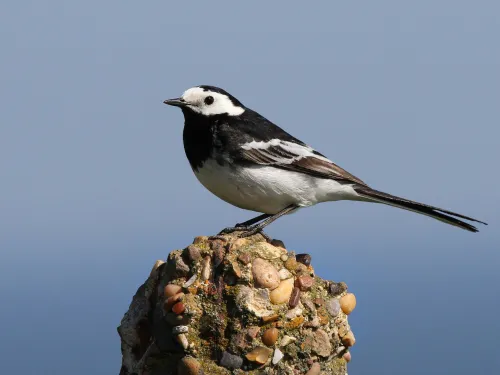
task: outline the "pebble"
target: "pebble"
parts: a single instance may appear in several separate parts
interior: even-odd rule
[[[305,274],[309,273],[308,267],[301,263],[298,263],[297,261],[296,271],[295,269],[296,274]]]
[[[201,274],[203,282],[204,281],[208,280],[210,278],[211,270],[211,260],[210,256],[207,256],[203,259],[202,264],[202,269]]]
[[[290,300],[291,295],[294,288],[294,282],[292,278],[290,278],[280,282],[279,286],[270,292],[270,300],[272,304],[281,304],[285,303]]]
[[[245,252],[245,253],[240,254],[237,259],[243,264],[246,265],[250,263],[251,261],[251,257],[249,253]]]
[[[169,284],[165,286],[164,291],[164,296],[167,298],[175,295],[181,292],[182,291],[182,287],[174,284]]]
[[[328,312],[332,317],[336,317],[339,314],[340,310],[340,304],[338,299],[334,298],[329,300],[328,300],[325,305],[325,307]]]
[[[311,367],[307,373],[305,374],[308,375],[319,375],[321,370],[321,367],[319,363],[315,362],[316,363],[313,363]]]
[[[271,239],[271,245],[278,247],[280,247],[286,249],[285,245],[283,241],[277,239],[273,239],[272,241]]]
[[[231,262],[231,265],[234,276],[239,279],[242,277],[242,272],[240,267],[237,262],[233,262],[235,261]]]
[[[239,250],[241,248],[247,245],[249,241],[247,239],[243,238],[238,238],[232,243],[231,248],[230,250],[233,251]]]
[[[295,281],[295,286],[299,288],[302,291],[307,291],[311,289],[314,284],[314,278],[311,277],[306,275],[302,275],[304,276],[299,276]]]
[[[177,302],[172,308],[172,312],[173,312],[178,315],[182,314],[185,310],[185,305],[181,302]]]
[[[165,263],[163,260],[157,260],[152,268],[151,272],[150,273],[150,277],[154,276],[155,275],[157,270],[161,265]]]
[[[256,362],[260,364],[265,364],[268,360],[273,350],[262,346],[259,346],[255,348],[250,352],[246,354],[246,357],[249,361]]]
[[[201,365],[195,358],[188,356],[186,356],[179,361],[177,370],[179,375],[200,375],[204,374],[203,370],[201,369]]]
[[[173,258],[169,258],[169,262],[173,261],[175,264],[175,274],[174,272],[175,277],[184,277],[189,273],[190,269],[190,268],[184,261],[180,252],[173,255]]]
[[[347,294],[340,298],[340,305],[343,312],[347,315],[348,315],[353,311],[356,306],[356,299],[355,295],[351,293],[347,293]]]
[[[184,255],[193,263],[199,260],[201,257],[200,249],[195,245],[190,245],[185,249],[184,250]]]
[[[353,331],[349,331],[341,340],[344,345],[348,347],[350,347],[354,345],[356,341],[353,333],[351,332]]]
[[[190,323],[191,321],[191,317],[187,315],[177,315],[171,312],[165,315],[165,319],[167,323],[171,326],[186,325]]]
[[[285,266],[289,271],[293,271],[296,270],[297,266],[297,262],[295,258],[296,257],[289,257],[285,262]]]
[[[247,329],[247,337],[249,340],[253,340],[257,335],[259,332],[261,328],[257,326],[252,326]]]
[[[323,305],[325,303],[324,299],[320,298],[315,298],[314,300],[314,304],[319,307]]]
[[[182,347],[185,350],[189,348],[189,343],[187,337],[184,335],[186,334],[180,334],[176,336],[176,339]]]
[[[316,310],[314,303],[308,298],[304,296],[302,296],[301,299],[302,304],[307,307],[310,311],[314,313]]]
[[[273,346],[276,342],[278,338],[279,332],[280,331],[276,328],[270,328],[265,331],[264,332],[262,336],[262,341],[265,345],[269,346]]]
[[[273,322],[279,319],[279,315],[277,314],[273,314],[265,316],[262,317],[262,321],[264,324],[268,323]]]
[[[306,337],[306,341],[307,345],[310,345],[311,350],[318,355],[322,357],[327,357],[331,354],[332,350],[332,346],[330,342],[330,337],[323,329],[319,329],[313,332],[309,332]]]
[[[280,278],[278,272],[274,266],[265,260],[260,258],[256,258],[252,263],[252,272],[256,286],[262,288],[275,289],[280,283]]]
[[[348,364],[351,360],[351,353],[349,352],[347,352],[343,354],[343,358]]]
[[[296,261],[305,265],[308,266],[311,264],[311,257],[309,254],[303,253],[305,254],[297,254],[296,257]]]
[[[189,329],[189,327],[184,325],[180,325],[172,328],[172,334],[177,335],[185,333],[188,333]]]
[[[205,242],[209,239],[208,238],[207,236],[198,236],[194,238],[193,243],[193,244],[197,245],[195,244],[200,244]]]
[[[222,357],[219,364],[221,366],[232,370],[241,368],[243,364],[243,359],[239,356],[230,353],[226,351],[224,351],[222,355]]]
[[[291,309],[285,314],[285,318],[286,318],[290,320],[298,316],[302,315],[303,311],[299,306],[294,307],[296,308]]]
[[[284,254],[282,255],[281,255],[280,259],[284,262],[286,262],[288,259],[288,255]]]
[[[192,275],[183,285],[183,288],[187,288],[191,286],[196,280],[197,278],[197,274]]]
[[[292,308],[296,307],[298,304],[300,300],[300,289],[296,287],[294,287],[290,296],[289,303],[289,307]]]
[[[174,305],[178,302],[180,302],[184,296],[184,293],[180,292],[182,293],[178,293],[175,295],[170,297],[165,301],[163,306],[165,311],[165,312],[169,312],[173,306]]]
[[[288,279],[293,277],[293,276],[285,267],[278,272],[281,280],[283,280]]]
[[[272,364],[275,365],[281,361],[284,356],[284,355],[277,347],[274,352],[273,358],[272,360]]]
[[[297,340],[295,337],[287,335],[284,335],[280,343],[280,346],[283,347],[284,347]]]
[[[347,285],[343,282],[338,283],[332,282],[330,282],[328,286],[328,290],[331,295],[336,296],[341,294],[347,290]]]

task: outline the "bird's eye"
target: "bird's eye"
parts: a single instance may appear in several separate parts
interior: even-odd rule
[[[210,105],[214,102],[214,100],[213,96],[207,96],[204,100],[205,104]]]

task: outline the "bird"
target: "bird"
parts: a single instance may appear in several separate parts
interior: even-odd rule
[[[201,85],[187,89],[180,97],[164,100],[165,104],[181,108],[184,117],[183,140],[186,156],[196,177],[203,186],[219,198],[239,208],[259,212],[259,216],[222,230],[219,235],[237,232],[238,237],[244,238],[259,233],[268,238],[263,232],[264,228],[282,216],[293,213],[302,208],[325,202],[343,200],[379,203],[422,214],[471,232],[478,232],[477,228],[464,220],[488,225],[482,221],[444,209],[389,194],[372,188],[362,180],[334,163],[324,155],[290,134],[257,112],[247,107],[243,103],[223,89],[208,85]]]

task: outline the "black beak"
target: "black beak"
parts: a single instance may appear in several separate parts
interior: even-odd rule
[[[188,103],[185,102],[184,99],[180,98],[175,98],[173,99],[168,99],[163,102],[165,104],[173,106],[182,107],[187,105]]]

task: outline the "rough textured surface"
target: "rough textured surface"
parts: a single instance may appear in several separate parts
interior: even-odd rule
[[[185,249],[172,251],[165,262],[157,260],[149,277],[137,291],[118,328],[123,358],[120,375],[244,374],[265,375],[300,375],[305,374],[346,375],[346,362],[352,360],[348,347],[356,342],[345,313],[340,307],[340,299],[348,294],[346,284],[323,280],[315,275],[310,255],[288,252],[281,241],[267,242],[259,235],[244,239],[227,236],[222,239],[199,237]],[[348,296],[343,302],[354,297]]]

